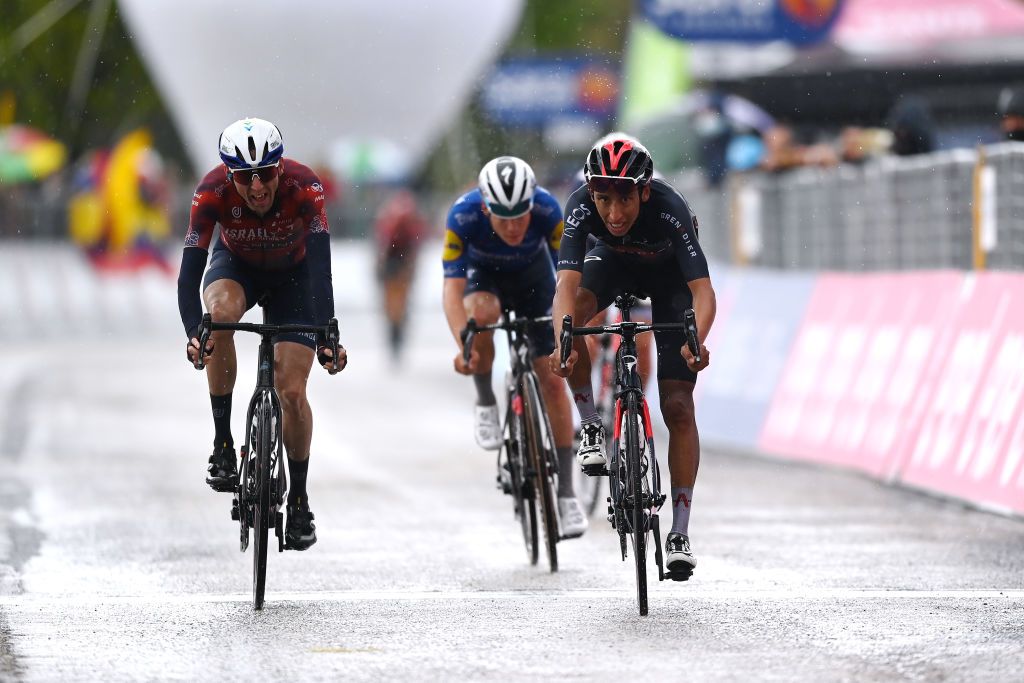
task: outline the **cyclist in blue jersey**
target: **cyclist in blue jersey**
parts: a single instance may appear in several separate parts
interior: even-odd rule
[[[574,321],[587,321],[612,302],[622,290],[650,295],[654,322],[682,322],[685,309],[692,308],[695,312],[700,344],[700,361],[689,351],[682,331],[654,332],[660,405],[669,433],[668,460],[671,478],[673,524],[666,540],[666,565],[670,571],[692,570],[696,565],[689,541],[690,508],[700,457],[699,439],[694,412],[693,393],[698,373],[708,366],[710,355],[703,344],[715,318],[716,302],[707,263],[697,237],[697,221],[686,200],[669,184],[653,177],[653,162],[647,149],[634,139],[624,137],[600,140],[590,152],[584,166],[586,184],[575,190],[566,203],[553,314],[556,320],[570,314]],[[576,337],[565,369],[558,349],[550,356],[551,371],[567,379],[582,422],[581,443],[577,456],[580,465],[605,465],[605,431],[594,401],[589,353],[583,338]],[[590,236],[596,238],[596,246],[587,248]]]
[[[443,260],[444,274],[443,305],[449,326],[458,347],[453,366],[458,373],[472,376],[476,388],[475,435],[479,446],[492,451],[501,447],[502,435],[496,398],[492,387],[493,333],[480,333],[475,338],[468,365],[463,359],[461,333],[470,317],[480,324],[493,324],[501,318],[503,304],[521,317],[549,316],[555,288],[554,268],[563,230],[562,211],[558,201],[546,190],[537,186],[533,171],[524,160],[504,155],[488,162],[479,173],[479,187],[458,198],[448,213]],[[571,538],[582,535],[589,524],[575,495],[571,473],[573,432],[570,406],[564,383],[552,374],[544,357],[553,351],[553,329],[549,323],[546,329],[537,328],[531,338],[538,358],[534,365],[548,410],[559,461],[558,505],[562,536]]]

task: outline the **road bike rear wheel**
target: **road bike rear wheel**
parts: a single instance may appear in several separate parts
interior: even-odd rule
[[[523,378],[524,390],[524,411],[527,434],[526,440],[530,465],[533,472],[534,489],[540,508],[540,518],[544,535],[546,553],[551,573],[558,571],[557,544],[559,538],[556,483],[554,464],[557,460],[554,450],[554,443],[549,422],[539,390],[536,376],[531,373],[526,373]]]
[[[253,505],[254,552],[253,557],[253,608],[259,610],[263,608],[265,595],[268,542],[271,508],[270,502],[271,496],[271,450],[274,444],[272,413],[273,409],[271,401],[265,396],[253,417],[253,427],[256,432],[252,441],[256,449],[253,465],[255,469],[255,487]]]
[[[516,515],[519,520],[528,559],[531,565],[536,565],[539,558],[539,530],[534,488],[530,479],[527,475],[527,466],[524,422],[521,407],[521,402],[516,393],[510,392],[508,396],[508,408],[506,422],[506,454]]]
[[[635,396],[629,396],[620,432],[625,439],[626,493],[628,505],[626,512],[631,521],[630,536],[632,543],[636,574],[638,607],[640,615],[648,615],[646,559],[646,540],[647,528],[642,466],[639,440],[641,436],[641,422]]]

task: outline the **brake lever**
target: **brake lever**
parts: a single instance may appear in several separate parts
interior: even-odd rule
[[[338,320],[335,318],[331,318],[328,324],[327,337],[332,355],[334,368],[328,372],[331,376],[341,371],[338,360],[339,356],[340,336]]]
[[[194,363],[194,367],[198,370],[203,370],[205,367],[205,359],[212,353],[206,353],[206,345],[212,333],[211,327],[212,319],[210,314],[206,312],[203,316],[200,327],[199,346],[197,355],[197,359]]]
[[[464,329],[460,333],[460,338],[462,342],[462,352],[464,363],[468,366],[471,356],[473,340],[477,331],[477,325],[474,318],[469,318]]]
[[[572,350],[572,317],[569,315],[564,315],[562,322],[562,329],[560,339],[560,366],[563,371],[566,367],[566,364]]]
[[[698,333],[695,320],[695,312],[691,309],[687,309],[684,313],[684,321],[687,344],[697,364],[701,363],[700,347],[698,337]]]

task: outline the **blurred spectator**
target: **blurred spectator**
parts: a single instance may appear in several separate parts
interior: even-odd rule
[[[393,360],[398,360],[404,343],[409,291],[415,270],[415,264],[421,240],[425,232],[426,224],[420,212],[414,194],[407,190],[399,190],[387,199],[381,206],[376,216],[374,227],[377,245],[377,276],[383,290],[384,306],[388,327],[389,345]]]
[[[1001,118],[1001,129],[1007,140],[1018,141],[1024,141],[1024,87],[1007,87],[1001,91],[998,101],[998,111]]]
[[[935,148],[935,129],[928,104],[916,96],[901,97],[890,110],[887,121],[887,127],[893,133],[892,153],[902,156],[921,154],[932,152]]]
[[[856,164],[862,163],[873,157],[879,156],[887,152],[891,148],[893,136],[888,130],[875,128],[862,128],[855,126],[847,126],[842,129],[839,140],[839,155],[842,162]]]
[[[838,163],[839,158],[832,146],[825,144],[802,145],[797,143],[792,128],[784,125],[777,125],[765,133],[764,139],[765,151],[760,165],[763,170],[778,172],[806,165],[823,166],[830,166]]]

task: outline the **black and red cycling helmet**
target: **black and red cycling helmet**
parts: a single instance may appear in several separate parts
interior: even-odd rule
[[[653,175],[653,161],[647,149],[636,140],[627,138],[601,139],[591,150],[584,166],[584,179],[593,191],[603,191],[612,185],[631,184],[635,186],[643,186],[649,184]]]

